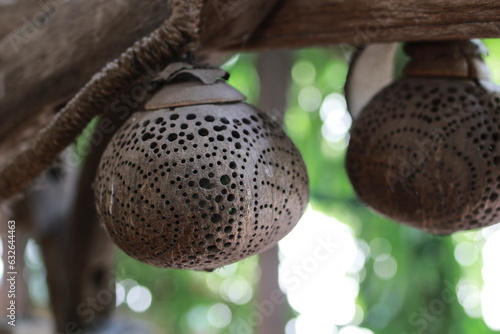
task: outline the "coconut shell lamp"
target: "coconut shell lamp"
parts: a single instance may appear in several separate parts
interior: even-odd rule
[[[347,172],[356,192],[362,201],[389,218],[437,234],[444,234],[491,225],[500,221],[500,87],[490,81],[490,73],[482,59],[485,50],[483,45],[475,41],[456,41],[452,42],[419,42],[406,44],[405,51],[410,58],[405,68],[403,77],[382,89],[368,102],[354,122],[346,159]]]
[[[162,87],[145,106],[145,110],[134,113],[115,134],[102,156],[94,186],[98,211],[110,236],[119,247],[132,257],[157,267],[209,270],[237,261],[270,248],[291,230],[300,218],[308,200],[308,181],[305,167],[299,152],[277,123],[264,113],[245,103],[242,95],[224,82],[225,71],[195,68],[177,64],[157,80],[162,81]]]

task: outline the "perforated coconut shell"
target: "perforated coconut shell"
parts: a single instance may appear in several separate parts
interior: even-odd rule
[[[272,247],[295,226],[304,210],[308,199],[308,180],[304,164],[298,151],[279,126],[264,114],[243,102],[206,104],[138,112],[131,117],[117,132],[103,154],[95,184],[97,207],[108,233],[119,247],[132,257],[158,267],[199,269],[210,270],[242,259]]]
[[[500,201],[500,87],[489,82],[469,79],[406,77],[398,80],[381,91],[374,98],[363,110],[353,127],[346,160],[348,174],[357,193],[363,201],[381,213],[395,220],[435,233],[443,234],[490,225],[499,222]]]

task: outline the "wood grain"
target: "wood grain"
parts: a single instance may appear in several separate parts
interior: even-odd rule
[[[41,6],[39,0],[0,0],[0,39],[17,29],[22,29],[24,25],[26,29],[30,20],[44,20],[45,17],[55,12],[55,6]]]
[[[488,0],[408,0],[316,0],[310,1],[288,0],[281,2],[279,6],[253,35],[245,46],[245,50],[276,48],[294,48],[333,45],[344,43],[353,44],[423,40],[440,40],[496,37],[500,36],[500,2]]]

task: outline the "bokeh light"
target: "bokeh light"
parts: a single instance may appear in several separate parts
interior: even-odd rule
[[[478,282],[468,279],[461,279],[457,285],[457,296],[460,303],[464,308],[466,312],[469,317],[478,318],[482,316],[481,307],[481,290]]]
[[[46,281],[46,271],[42,259],[41,251],[39,246],[34,239],[28,239],[26,246],[24,256],[25,263],[27,268],[28,286],[29,295],[37,306],[41,306],[45,307],[48,306],[49,300],[49,296]]]
[[[391,256],[386,254],[382,254],[375,258],[374,267],[374,273],[380,278],[385,280],[390,279],[396,274],[397,270],[397,263],[395,259]]]
[[[279,245],[282,256],[279,270],[281,287],[286,291],[289,303],[300,315],[297,317],[295,329],[297,334],[308,333],[331,333],[339,326],[346,325],[354,320],[357,307],[355,301],[359,291],[359,282],[348,274],[354,269],[360,269],[361,265],[365,260],[365,254],[358,246],[352,230],[348,225],[344,224],[309,207],[295,229],[281,241]]]
[[[318,88],[311,86],[306,86],[299,91],[298,98],[298,102],[300,107],[304,110],[310,112],[317,110],[320,106],[322,101],[322,95]]]
[[[133,311],[139,313],[146,311],[150,307],[152,300],[152,296],[150,290],[146,287],[137,285],[131,288],[128,292],[126,297],[126,301],[129,308]]]
[[[457,262],[463,266],[469,266],[475,263],[478,259],[479,255],[479,251],[478,247],[475,243],[468,241],[463,241],[458,244],[455,248],[454,255]]]
[[[209,323],[213,326],[217,328],[223,328],[227,326],[231,322],[232,314],[230,309],[227,305],[220,303],[211,306],[208,311],[207,316]]]
[[[115,286],[115,297],[116,305],[117,307],[124,303],[125,302],[126,294],[125,287],[119,282],[117,282]]]
[[[238,305],[242,305],[248,303],[252,298],[253,294],[253,290],[251,286],[247,280],[242,277],[237,276],[225,279],[220,287],[221,292],[221,296],[226,300]]]
[[[314,65],[311,61],[307,60],[298,60],[293,66],[291,71],[292,79],[297,83],[303,85],[308,85],[314,82],[316,75],[316,70]]]
[[[352,119],[347,110],[346,102],[344,96],[337,93],[333,93],[326,96],[321,105],[320,110],[320,116],[323,121],[323,125],[321,131],[324,138],[329,142],[334,143],[345,139],[352,124]]]

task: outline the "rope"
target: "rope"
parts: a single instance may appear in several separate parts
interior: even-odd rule
[[[12,159],[0,173],[0,203],[20,191],[33,179],[51,164],[61,151],[65,149],[82,131],[91,120],[100,113],[128,87],[133,82],[144,76],[147,69],[153,68],[157,65],[164,66],[174,60],[185,57],[197,48],[199,22],[202,0],[172,0],[172,14],[160,27],[149,35],[136,42],[116,59],[109,63],[86,84],[60,112],[46,128],[42,130],[27,149]]]

